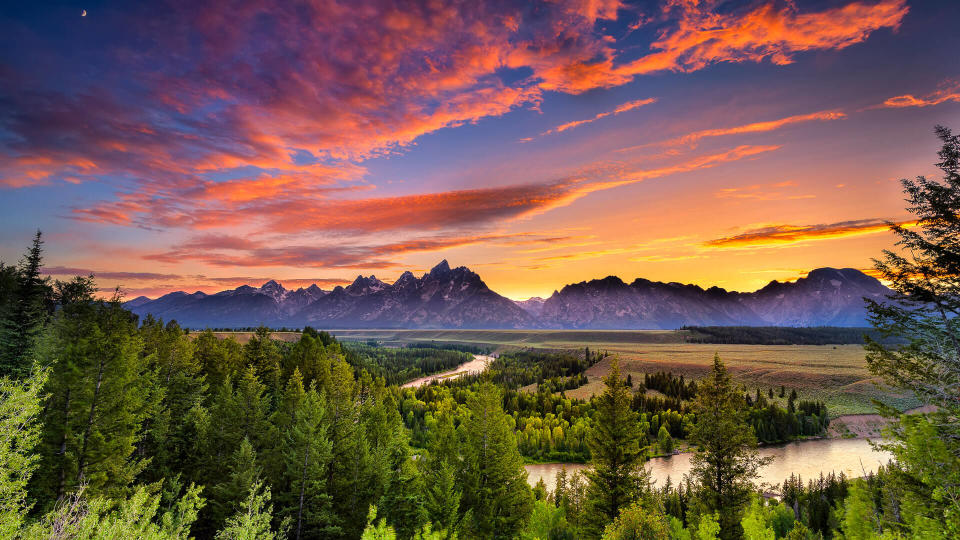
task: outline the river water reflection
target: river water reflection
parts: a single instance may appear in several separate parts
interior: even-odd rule
[[[775,461],[762,469],[759,483],[780,484],[793,473],[799,474],[804,480],[831,472],[842,472],[849,477],[858,477],[877,470],[878,466],[888,463],[892,456],[887,452],[874,450],[867,439],[818,439],[764,447],[759,450],[761,456],[773,456]],[[690,469],[690,453],[652,459],[646,464],[656,485],[661,487],[669,476],[676,485]],[[553,490],[556,474],[564,465],[569,472],[583,470],[586,466],[582,464],[547,463],[527,465],[528,481],[532,486],[542,477],[549,490]]]

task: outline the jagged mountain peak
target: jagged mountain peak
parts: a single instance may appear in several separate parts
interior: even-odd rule
[[[442,261],[435,266],[430,270],[429,275],[436,277],[445,274],[450,273],[451,269],[447,260],[443,259]]]
[[[291,292],[272,279],[257,289],[247,285],[215,294],[174,292],[153,300],[138,298],[129,302],[126,307],[141,315],[149,313],[166,320],[176,319],[184,326],[254,326],[261,323],[277,326],[396,328],[514,328],[671,329],[688,325],[865,326],[864,296],[882,301],[890,291],[877,280],[853,268],[817,268],[795,282],[773,282],[754,292],[733,292],[715,286],[705,289],[692,284],[658,282],[637,278],[628,284],[616,275],[567,285],[544,300],[536,297],[516,303],[489,289],[479,275],[463,265],[452,270],[445,259],[419,278],[407,270],[391,285],[371,276],[359,275],[348,287],[338,286],[329,293],[314,285]]]
[[[278,281],[270,280],[260,287],[257,292],[270,297],[279,303],[289,293]]]
[[[353,283],[352,283],[344,289],[348,294],[355,295],[367,294],[371,292],[382,290],[390,286],[372,275],[365,277],[359,274]]]

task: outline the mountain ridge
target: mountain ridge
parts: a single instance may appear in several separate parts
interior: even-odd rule
[[[720,287],[653,281],[638,277],[628,283],[616,275],[568,284],[545,299],[537,297],[515,302],[492,291],[475,272],[464,266],[452,268],[445,259],[418,278],[408,270],[391,284],[372,276],[359,275],[352,283],[325,291],[314,284],[289,291],[273,279],[258,287],[246,285],[212,294],[176,291],[152,300],[141,296],[124,304],[137,315],[174,320],[187,327],[247,327],[262,324],[275,327],[367,328],[582,329],[672,329],[687,326],[866,326],[867,320],[863,297],[882,301],[891,291],[874,278],[852,268],[816,268],[794,282],[773,281],[753,292],[728,291]]]

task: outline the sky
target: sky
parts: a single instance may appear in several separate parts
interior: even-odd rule
[[[404,271],[424,272],[442,259],[471,268],[494,290],[515,299],[546,295],[568,283],[612,275],[750,290],[824,266],[868,269],[881,250],[893,246],[887,222],[907,223],[899,178],[936,174],[937,123],[960,130],[960,2],[924,0],[750,1],[683,0],[419,1],[336,1],[8,2],[0,12],[0,261],[16,263],[38,228],[45,236],[46,270],[56,279],[93,272],[100,288],[153,297],[175,290],[212,292],[275,278],[290,289],[315,283],[327,290],[363,274],[393,281]]]

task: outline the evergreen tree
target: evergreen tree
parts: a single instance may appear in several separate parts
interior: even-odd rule
[[[217,540],[271,540],[283,538],[288,522],[282,523],[278,531],[273,530],[271,526],[273,507],[270,503],[271,497],[270,487],[264,487],[262,482],[257,481],[250,489],[247,497],[238,512],[227,520],[225,526],[216,536]]]
[[[44,435],[41,449],[42,464],[34,482],[34,494],[50,504],[85,483],[91,496],[124,493],[145,463],[133,453],[139,441],[142,423],[157,394],[154,377],[141,362],[142,341],[138,334],[135,316],[122,308],[118,298],[108,302],[75,303],[59,311],[41,353],[42,360],[53,365],[46,392],[49,396],[43,412]]]
[[[533,500],[526,479],[526,474],[510,424],[511,418],[502,411],[500,392],[490,382],[483,382],[477,392],[468,399],[469,416],[465,421],[465,441],[463,461],[463,508],[471,513],[471,521],[467,525],[472,535],[481,538],[514,538],[523,527],[532,509]]]
[[[362,533],[368,508],[374,500],[373,475],[369,442],[362,421],[359,400],[360,391],[354,379],[352,368],[344,361],[338,360],[332,364],[330,381],[326,388],[328,436],[332,446],[333,458],[327,472],[327,489],[333,501],[333,521],[331,525],[331,537],[355,538]]]
[[[326,535],[332,519],[330,497],[326,489],[327,472],[332,454],[331,443],[326,434],[325,403],[323,398],[312,389],[304,393],[293,413],[293,418],[288,428],[281,432],[284,463],[284,483],[289,490],[277,499],[285,506],[279,515],[290,517],[293,529],[293,538],[311,538]],[[295,377],[290,379],[292,388],[287,394],[303,390],[295,388],[300,375],[296,371]]]
[[[672,437],[666,427],[667,426],[661,426],[658,432],[658,444],[662,452],[669,454],[673,452],[674,441]]]
[[[614,359],[610,372],[604,380],[606,386],[604,391],[596,400],[596,412],[588,442],[590,447],[593,469],[586,473],[588,481],[588,533],[599,538],[607,524],[616,519],[622,509],[637,501],[648,484],[648,473],[643,465],[647,454],[641,443],[646,437],[646,430],[641,424],[639,414],[631,409],[632,395],[620,375],[619,364]]]
[[[42,233],[38,230],[29,249],[20,262],[14,273],[7,270],[3,272],[3,287],[8,290],[2,292],[10,294],[9,298],[1,303],[5,305],[0,320],[0,375],[21,378],[29,374],[32,363],[31,351],[36,344],[48,316],[52,309],[52,291],[48,278],[41,276],[43,246]],[[10,283],[10,278],[15,276],[15,282]]]
[[[199,365],[194,356],[194,343],[174,321],[166,325],[148,315],[141,327],[140,334],[144,342],[142,357],[146,368],[151,370],[160,390],[155,409],[144,422],[145,440],[139,445],[140,457],[151,455],[152,461],[146,479],[150,481],[158,481],[180,472],[188,475],[191,480],[197,480],[201,464],[197,450],[197,429],[193,422],[188,421],[195,413],[194,408],[202,408],[206,399],[207,387]]]
[[[879,537],[875,532],[875,519],[874,504],[869,492],[860,482],[855,482],[850,485],[848,495],[844,502],[842,522],[843,535],[846,540],[871,540]]]
[[[25,381],[13,381],[5,377],[0,377],[0,538],[15,538],[31,505],[27,500],[26,486],[37,465],[38,457],[34,450],[40,438],[40,426],[37,422],[42,404],[41,391],[49,374],[49,370],[35,370]]]
[[[743,393],[734,386],[719,355],[715,355],[713,369],[710,375],[700,383],[694,405],[696,422],[688,439],[699,447],[691,460],[692,467],[691,474],[696,483],[697,499],[702,515],[717,513],[720,526],[720,537],[724,539],[738,538],[742,536],[741,520],[744,508],[753,492],[752,480],[758,476],[758,469],[770,461],[758,457],[755,448],[757,444],[756,436],[746,420]]]
[[[453,415],[447,406],[438,411],[436,426],[425,456],[421,459],[424,469],[422,474],[425,483],[424,504],[429,519],[437,531],[444,531],[446,539],[452,537],[456,532],[460,523],[459,512],[462,493],[459,487],[456,475],[456,464],[460,464],[460,454],[459,441],[453,422]]]
[[[219,475],[224,479],[210,489],[211,504],[209,506],[209,521],[213,523],[215,527],[224,524],[227,518],[235,514],[240,510],[254,488],[262,479],[262,470],[257,461],[257,454],[248,438],[244,438],[237,447],[231,458],[228,467],[223,468]]]
[[[935,131],[942,143],[937,166],[943,173],[942,181],[922,177],[900,180],[906,195],[907,209],[916,217],[916,227],[891,224],[891,229],[898,238],[898,251],[885,250],[882,260],[875,260],[876,268],[895,292],[887,302],[867,301],[872,323],[883,337],[896,336],[907,339],[907,344],[888,346],[867,337],[867,361],[871,371],[889,383],[912,391],[924,404],[936,406],[937,411],[920,418],[903,417],[888,431],[894,442],[888,446],[901,465],[902,485],[906,488],[903,518],[916,534],[939,531],[950,537],[960,536],[960,404],[960,392],[960,137],[940,125]],[[895,416],[895,410],[883,409],[884,414]]]
[[[246,365],[253,369],[258,379],[265,384],[275,392],[280,393],[280,365],[282,357],[276,345],[272,339],[270,329],[264,326],[260,326],[243,349]]]
[[[265,395],[265,388],[258,379],[252,367],[244,371],[235,386],[228,378],[214,395],[211,407],[211,415],[215,420],[215,428],[209,435],[211,439],[212,453],[209,457],[211,462],[207,469],[215,471],[218,462],[231,454],[243,439],[247,437],[256,451],[262,451],[272,447],[269,437],[271,427],[268,420],[269,404],[269,397]]]

